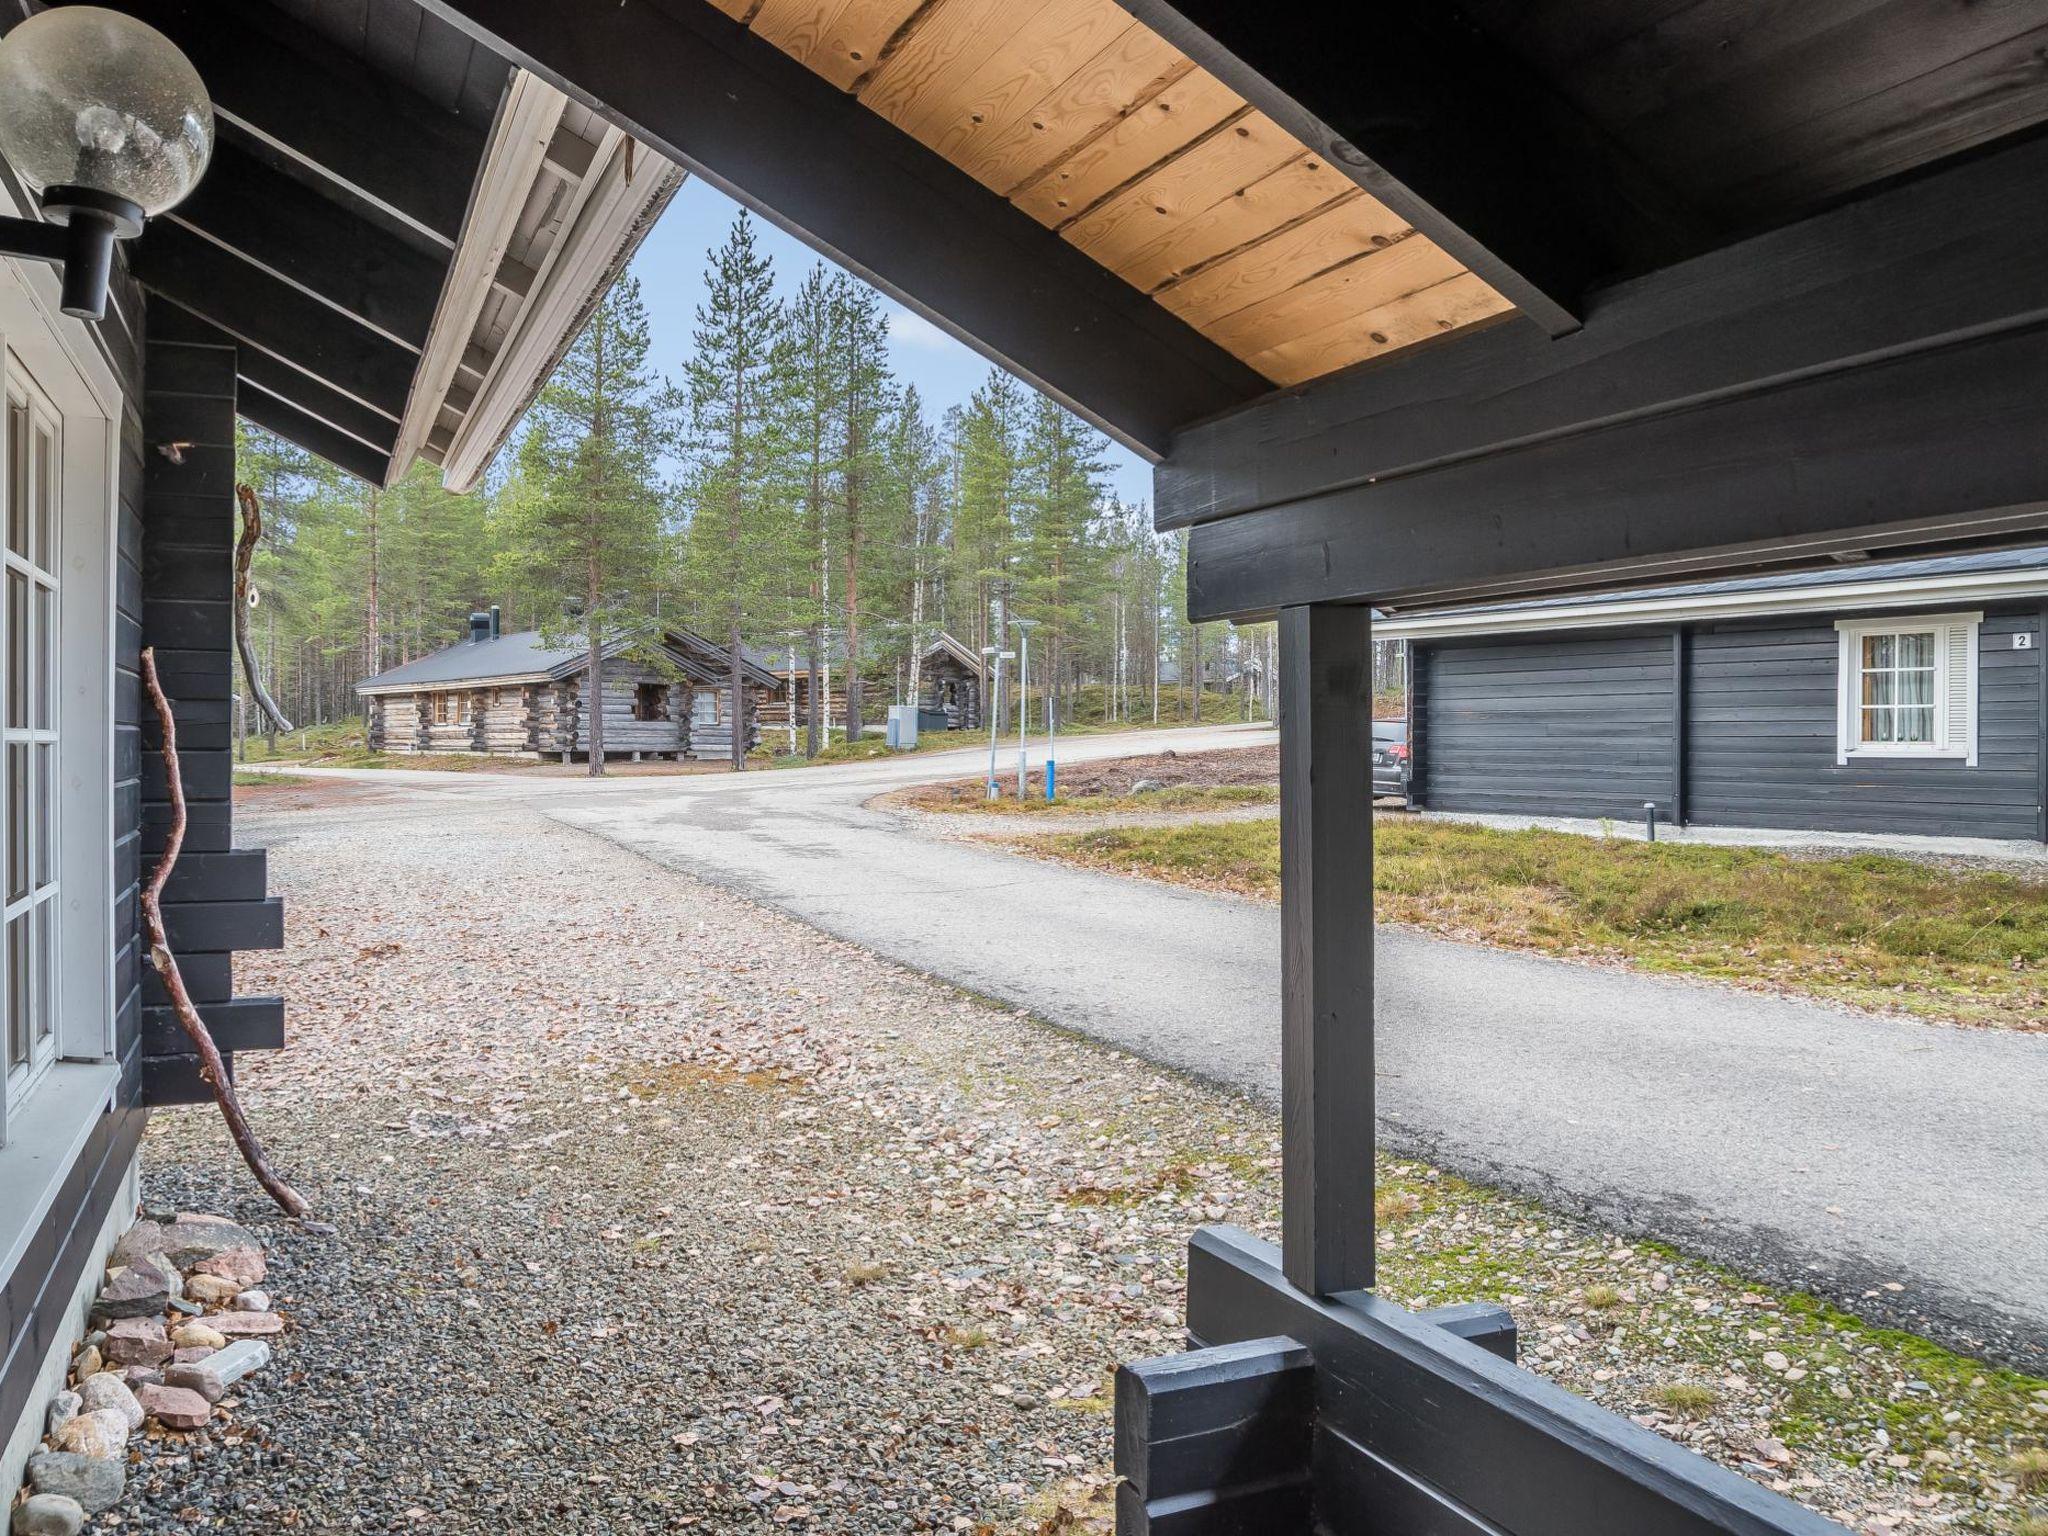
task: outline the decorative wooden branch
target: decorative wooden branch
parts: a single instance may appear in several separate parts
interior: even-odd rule
[[[161,727],[163,756],[173,817],[160,861],[142,891],[140,903],[151,963],[163,982],[177,1019],[201,1058],[201,1078],[210,1086],[233,1140],[257,1180],[287,1215],[303,1219],[310,1209],[306,1201],[276,1174],[244,1115],[219,1049],[189,994],[168,942],[161,907],[161,894],[176,864],[188,823],[172,709],[159,683],[152,646],[141,651],[142,678]]]
[[[253,488],[246,484],[237,483],[236,490],[242,525],[235,556],[234,623],[236,642],[245,678],[256,703],[277,731],[288,734],[293,728],[268,693],[258,674],[249,629],[249,575],[252,558],[262,532],[261,504]]]

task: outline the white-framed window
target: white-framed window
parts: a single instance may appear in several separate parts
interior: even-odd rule
[[[0,1032],[4,1032],[7,1108],[18,1105],[56,1058],[58,1045],[60,880],[58,686],[62,441],[60,416],[17,360],[9,356],[4,372],[5,421],[0,421],[0,529],[0,763],[0,804],[5,807],[0,919]]]
[[[1838,620],[1838,764],[1878,758],[1948,758],[1975,765],[1977,750],[1978,636],[1982,613]]]

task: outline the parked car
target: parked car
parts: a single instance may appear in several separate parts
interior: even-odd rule
[[[1407,721],[1403,720],[1373,720],[1372,725],[1372,790],[1375,797],[1406,797],[1410,765]]]

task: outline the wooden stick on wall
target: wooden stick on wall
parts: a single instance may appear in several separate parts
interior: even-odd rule
[[[140,661],[144,684],[159,721],[172,820],[161,859],[143,889],[140,902],[151,964],[161,979],[178,1021],[201,1058],[201,1076],[211,1089],[234,1142],[259,1183],[287,1215],[301,1219],[309,1213],[308,1203],[273,1170],[261,1145],[247,1121],[217,1045],[191,997],[169,944],[161,908],[161,896],[181,850],[188,820],[171,706],[160,686],[152,647],[142,650]]]
[[[294,729],[269,694],[258,673],[249,633],[249,582],[251,561],[262,531],[261,505],[252,487],[238,483],[235,488],[241,515],[241,532],[237,542],[234,570],[234,626],[237,647],[248,686],[258,706],[279,733],[288,733]]]

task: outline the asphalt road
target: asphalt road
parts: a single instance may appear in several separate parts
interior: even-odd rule
[[[1455,1171],[1557,1203],[2039,1371],[2048,1362],[2048,1037],[1942,1028],[1387,930],[1378,935],[1378,1102],[1383,1138]],[[865,806],[886,788],[975,773],[983,757],[966,752],[776,773],[588,781],[377,772],[377,780],[466,795],[514,795],[615,843],[787,911],[833,934],[1075,1030],[1277,1102],[1279,919],[1275,907],[1057,866],[930,834],[914,818]],[[1061,760],[1271,741],[1270,731],[1223,728],[1063,742]]]

